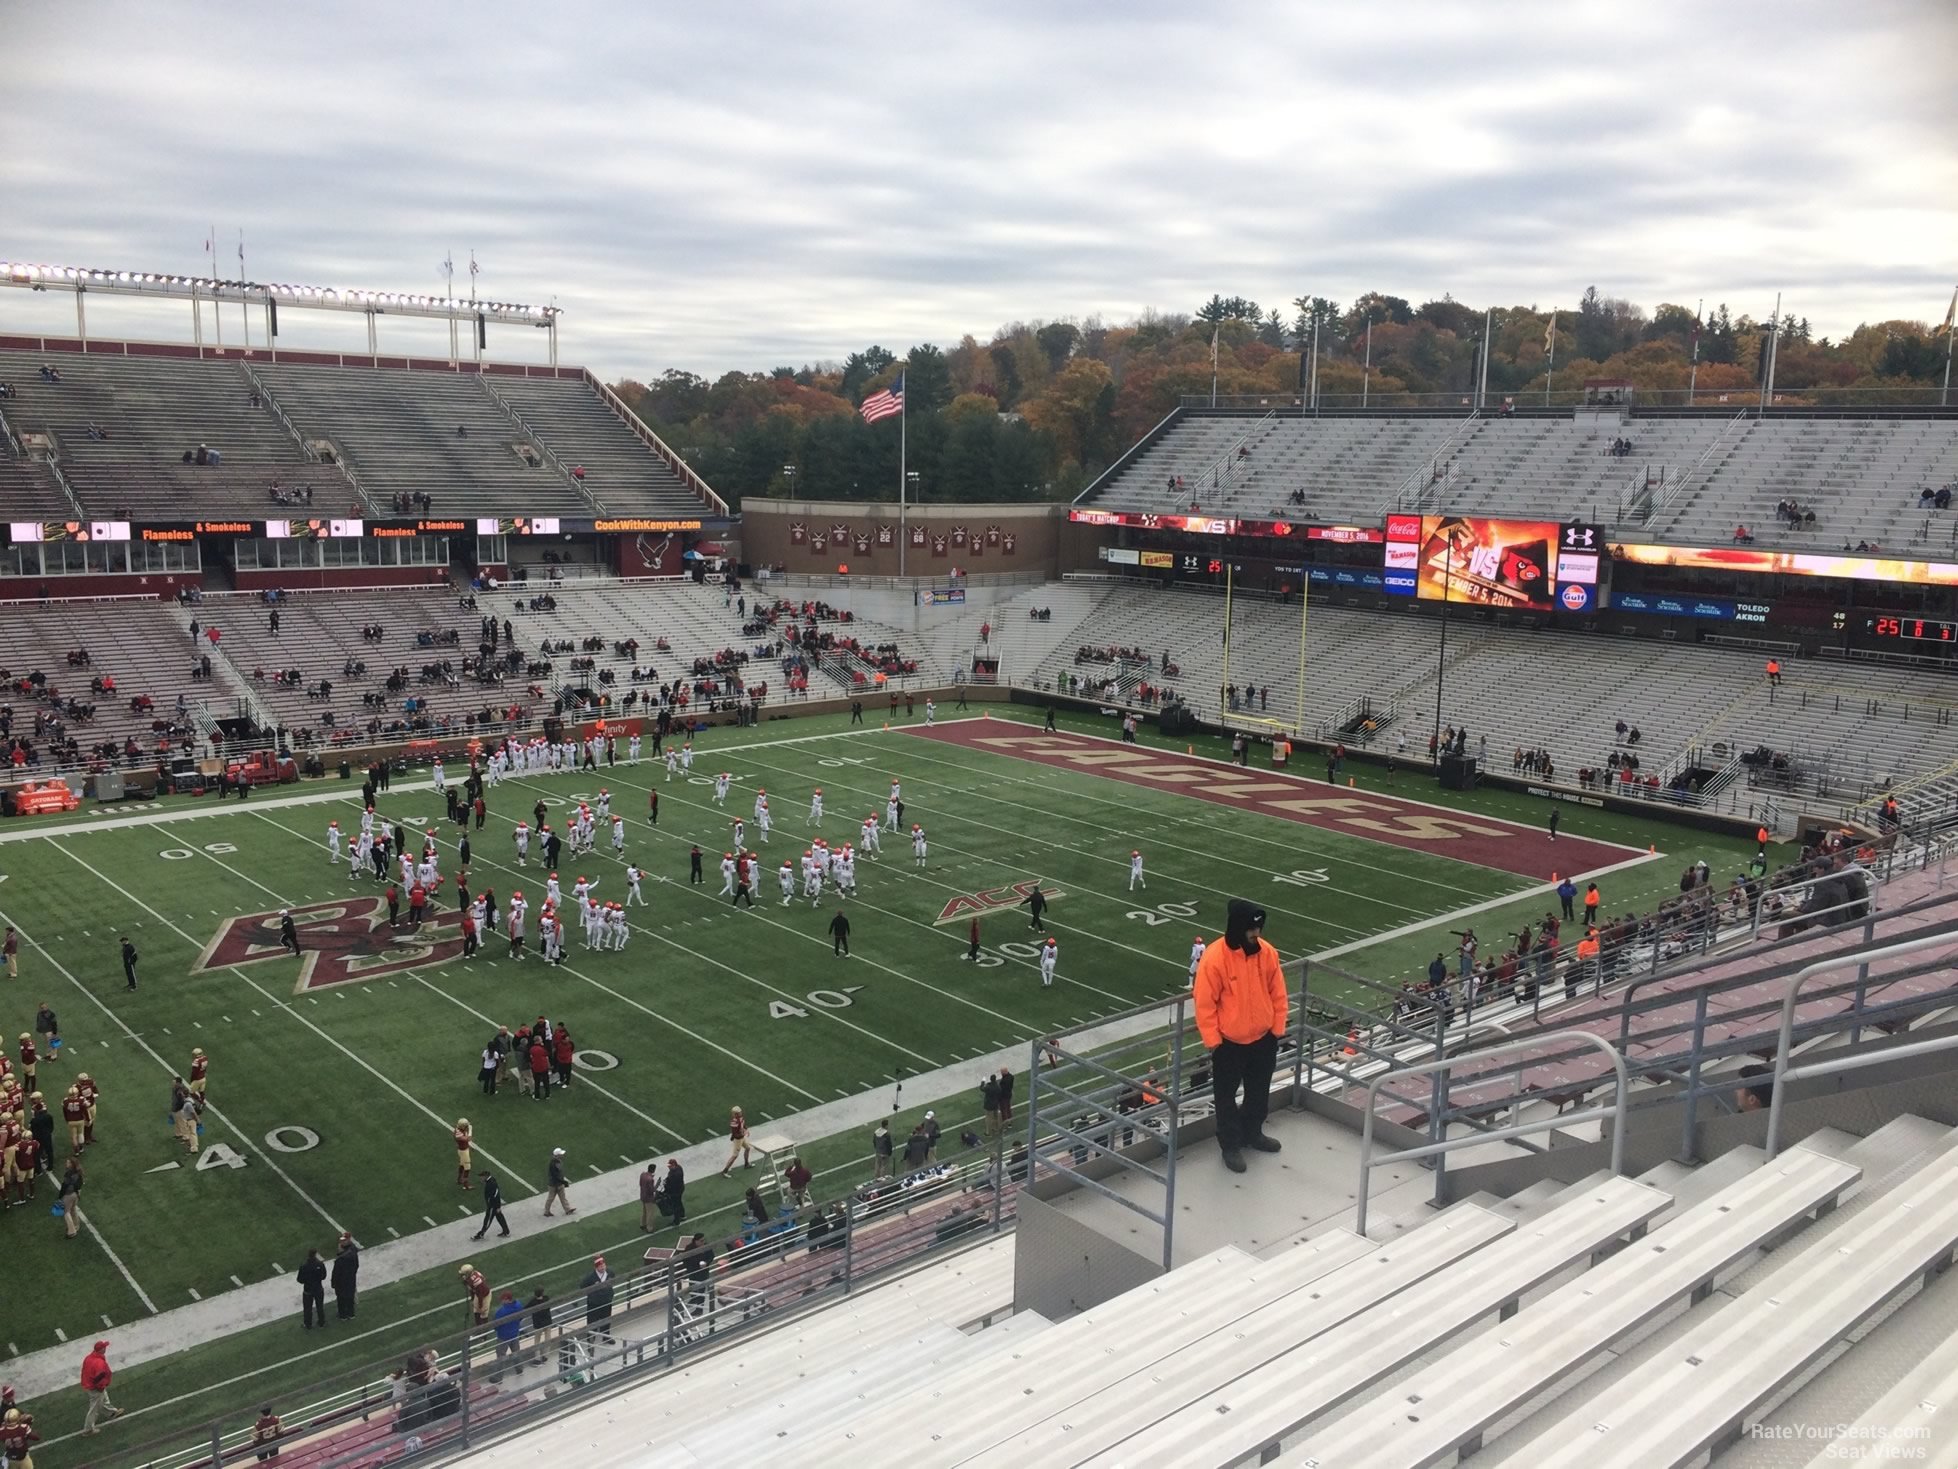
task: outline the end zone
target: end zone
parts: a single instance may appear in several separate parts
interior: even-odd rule
[[[1042,731],[1016,720],[969,719],[903,727],[903,734],[1189,796],[1204,801],[1538,880],[1630,866],[1652,855],[1625,844],[1571,836],[1552,838],[1546,830],[1497,817],[1465,813],[1427,802],[1325,784],[1282,771],[1258,771],[1096,736]]]

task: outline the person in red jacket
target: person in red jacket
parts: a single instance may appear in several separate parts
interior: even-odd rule
[[[121,1416],[123,1410],[114,1406],[109,1399],[112,1372],[106,1360],[105,1353],[110,1344],[108,1340],[98,1340],[83,1361],[80,1383],[87,1396],[88,1405],[83,1432],[91,1435],[97,1432],[97,1418],[105,1414],[110,1419]]]
[[[969,946],[968,951],[962,958],[976,962],[980,956],[981,948],[981,931],[979,918],[975,915],[970,921],[969,934]]]
[[[549,1094],[550,1053],[539,1032],[534,1032],[528,1054],[532,1083],[532,1099],[547,1099]]]
[[[1207,947],[1198,965],[1192,993],[1197,1024],[1204,1044],[1210,1049],[1217,1136],[1226,1166],[1233,1172],[1246,1172],[1242,1148],[1277,1153],[1282,1145],[1263,1132],[1279,1038],[1287,1027],[1288,1001],[1277,951],[1261,939],[1266,913],[1257,904],[1234,898],[1228,903],[1226,934]]]
[[[567,1028],[560,1023],[553,1034],[553,1058],[556,1077],[556,1085],[562,1088],[571,1084],[574,1055],[574,1046]]]

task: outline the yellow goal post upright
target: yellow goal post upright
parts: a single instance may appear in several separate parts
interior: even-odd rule
[[[1227,730],[1258,734],[1276,746],[1282,741],[1289,745],[1304,738],[1306,732],[1305,685],[1307,666],[1307,634],[1309,622],[1309,567],[1301,561],[1300,601],[1301,613],[1298,632],[1295,719],[1289,725],[1281,715],[1273,717],[1261,711],[1253,713],[1247,706],[1237,711],[1230,710],[1226,690],[1231,682],[1232,639],[1234,632],[1234,565],[1227,559],[1225,564],[1226,576],[1221,687],[1218,692],[1219,721]]]

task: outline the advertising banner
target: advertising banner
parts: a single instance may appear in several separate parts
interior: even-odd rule
[[[1541,612],[1586,612],[1595,607],[1597,529],[1578,523],[1503,520],[1480,517],[1389,515],[1384,556],[1386,591],[1433,600]]]

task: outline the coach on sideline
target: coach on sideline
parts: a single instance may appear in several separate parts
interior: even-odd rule
[[[1198,1031],[1211,1056],[1217,1136],[1227,1169],[1245,1173],[1244,1146],[1275,1154],[1282,1146],[1263,1132],[1279,1038],[1287,1027],[1288,1001],[1277,951],[1260,940],[1266,913],[1256,903],[1234,898],[1228,903],[1226,935],[1207,946],[1198,964],[1192,991]],[[1240,1084],[1245,1094],[1241,1105],[1237,1098]]]

